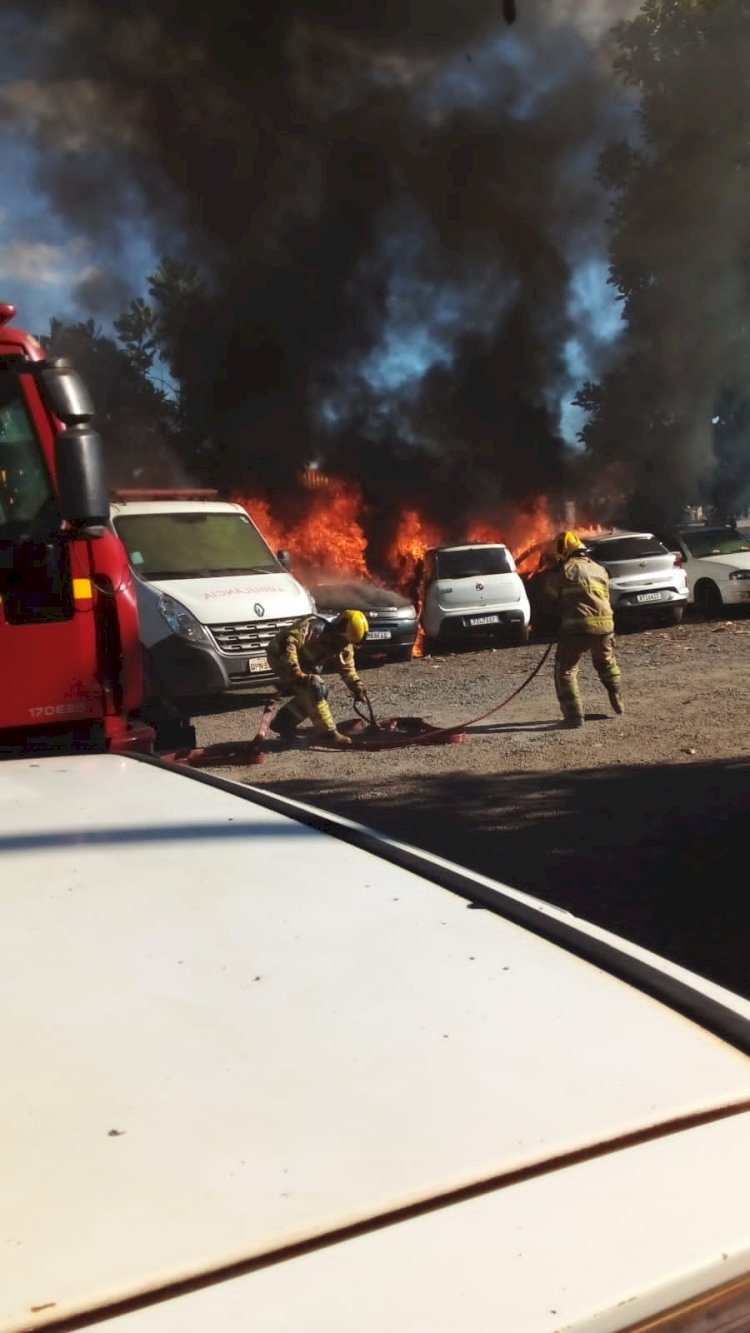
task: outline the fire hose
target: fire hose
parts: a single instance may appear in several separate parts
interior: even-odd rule
[[[353,724],[340,724],[339,729],[351,733],[355,750],[376,750],[418,745],[426,745],[463,742],[467,729],[500,711],[513,701],[538,675],[548,658],[553,646],[549,644],[530,674],[509,695],[476,717],[450,727],[435,728],[418,717],[402,717],[378,720],[367,692],[363,691],[359,700],[353,704],[357,717]],[[237,766],[262,763],[263,757],[262,748],[268,736],[270,724],[279,702],[279,695],[267,697],[255,739],[249,742],[226,742],[206,747],[178,751],[160,755],[163,761],[199,768],[204,767]],[[364,726],[369,734],[361,734]]]
[[[354,708],[359,718],[367,722],[376,733],[375,737],[357,740],[357,748],[369,749],[396,748],[412,745],[459,742],[463,740],[467,729],[500,711],[511,703],[538,675],[548,658],[554,645],[550,643],[534,668],[510,694],[486,711],[464,722],[445,728],[434,728],[416,718],[404,718],[378,722],[366,691],[362,701],[369,713],[365,716],[355,702]],[[400,723],[407,723],[407,735],[392,734]],[[419,728],[414,724],[422,724]]]

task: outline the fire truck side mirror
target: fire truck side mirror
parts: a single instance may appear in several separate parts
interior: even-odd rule
[[[71,426],[92,420],[95,411],[93,402],[85,383],[70,361],[63,358],[49,359],[42,365],[38,373],[41,391],[51,411],[67,426]]]
[[[55,459],[58,482],[61,517],[72,525],[75,534],[89,536],[100,535],[94,530],[103,528],[109,522],[109,501],[103,447],[99,434],[84,424],[76,424],[58,434],[55,443]]]

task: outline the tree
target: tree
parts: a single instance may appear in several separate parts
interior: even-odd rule
[[[156,485],[174,484],[181,474],[175,458],[168,396],[154,385],[126,353],[91,320],[73,324],[52,318],[49,334],[41,339],[49,356],[70,358],[88,385],[96,411],[96,424],[101,433],[107,453],[111,481],[114,486]]]
[[[212,314],[208,291],[196,267],[166,256],[146,281],[150,303],[141,297],[135,299],[115,322],[115,328],[124,353],[135,370],[149,380],[163,396],[171,440],[183,463],[191,473],[203,470],[212,428],[211,387],[215,372],[216,340],[212,333]]]
[[[585,385],[577,400],[590,414],[581,436],[596,470],[605,472],[626,458],[631,517],[652,522],[678,515],[687,501],[720,496],[725,505],[750,487],[750,452],[747,425],[750,414],[750,115],[750,0],[647,0],[637,18],[618,27],[617,71],[640,95],[638,144],[613,144],[601,158],[600,177],[613,193],[610,252],[611,280],[623,297],[627,328],[624,360],[598,385]]]

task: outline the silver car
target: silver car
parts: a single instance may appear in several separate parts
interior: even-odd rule
[[[613,531],[588,535],[582,538],[593,559],[607,570],[610,578],[610,597],[616,620],[622,625],[629,620],[645,620],[662,625],[680,624],[688,598],[687,578],[680,556],[650,532]]]

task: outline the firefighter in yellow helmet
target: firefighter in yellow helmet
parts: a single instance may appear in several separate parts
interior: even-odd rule
[[[554,550],[555,565],[544,577],[547,594],[556,601],[559,618],[559,634],[555,662],[555,686],[563,717],[563,726],[573,728],[583,726],[584,716],[578,681],[578,669],[581,659],[589,652],[596,671],[607,691],[613,711],[621,715],[624,710],[620,692],[621,675],[614,651],[614,620],[609,595],[608,572],[591,559],[582,541],[574,531],[564,531],[557,537]]]
[[[280,693],[292,695],[290,701],[282,707],[271,724],[271,730],[285,738],[294,737],[301,721],[307,716],[312,722],[313,729],[323,743],[342,748],[349,747],[351,740],[336,729],[328,700],[328,689],[320,674],[325,670],[335,670],[346,684],[355,700],[362,701],[365,697],[364,687],[355,667],[354,646],[362,642],[369,628],[365,614],[359,610],[344,610],[331,622],[313,614],[280,631],[270,642],[267,653],[269,663],[278,679]]]

